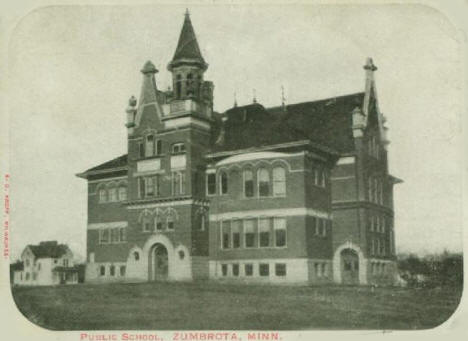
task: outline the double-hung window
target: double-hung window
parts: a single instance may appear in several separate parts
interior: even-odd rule
[[[254,185],[253,172],[250,170],[246,170],[243,172],[244,188],[244,196],[248,198],[253,197],[254,195]]]
[[[269,196],[270,192],[270,176],[268,170],[265,168],[260,168],[258,171],[258,193],[260,197],[265,197]]]
[[[231,225],[232,235],[232,248],[240,248],[241,242],[240,243],[241,227],[241,220],[234,220]]]
[[[244,240],[245,246],[246,248],[250,248],[255,247],[255,231],[254,222],[252,219],[248,219],[243,221],[244,229]]]
[[[273,169],[273,195],[276,196],[284,196],[286,193],[286,184],[285,169],[282,167],[277,167]]]
[[[268,218],[260,218],[259,221],[259,246],[262,247],[269,247],[270,245],[270,219]]]
[[[274,226],[275,246],[278,247],[285,247],[286,245],[287,236],[286,231],[286,219],[284,218],[274,218]]]
[[[222,229],[222,248],[225,249],[229,249],[231,246],[231,238],[230,225],[230,221],[222,221],[221,227]]]

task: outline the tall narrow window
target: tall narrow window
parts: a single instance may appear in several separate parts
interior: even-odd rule
[[[146,196],[146,192],[145,179],[140,177],[139,179],[138,177],[138,190],[139,198],[144,198]]]
[[[185,172],[181,171],[177,171],[179,172],[172,172],[172,191],[173,195],[178,195],[185,194],[185,189],[186,185],[185,180]]]
[[[176,94],[175,95],[176,99],[180,99],[182,96],[182,77],[179,73],[176,77],[176,82],[175,86],[176,90]]]
[[[240,244],[241,224],[241,220],[236,220],[232,221],[231,230],[232,228],[232,247],[235,248],[240,248]]]
[[[142,158],[145,156],[145,152],[144,145],[142,142],[139,142],[138,146],[139,150],[139,157]]]
[[[369,177],[368,180],[368,200],[371,202],[373,202],[373,181],[372,177]]]
[[[222,221],[222,225],[221,223],[222,229],[222,247],[223,249],[227,249],[230,248],[231,245],[230,240],[230,221]]]
[[[216,174],[214,173],[211,173],[207,174],[207,193],[208,195],[212,195],[216,194]]]
[[[374,182],[373,187],[374,191],[373,196],[375,204],[376,203],[378,203],[378,187],[379,183],[378,185],[379,180],[376,178],[374,178]]]
[[[273,169],[273,195],[276,196],[284,196],[286,192],[286,188],[285,169],[282,167],[277,167]]]
[[[104,244],[109,242],[109,230],[107,229],[103,229],[99,230],[99,242],[100,244]]]
[[[228,177],[227,173],[223,171],[223,172],[220,173],[220,190],[222,195],[225,194],[227,194],[228,190]]]
[[[147,214],[143,216],[142,221],[142,230],[145,232],[150,232],[151,230],[152,223],[151,220],[151,216],[148,214]]]
[[[146,196],[151,197],[155,195],[154,190],[155,186],[154,185],[154,178],[152,177],[148,177],[144,179],[145,183],[146,191]]]
[[[100,189],[99,192],[99,202],[101,203],[105,203],[107,200],[107,191],[104,189]]]
[[[113,228],[109,231],[111,231],[111,243],[115,243],[119,242],[119,228]]]
[[[270,192],[270,178],[268,170],[264,168],[260,168],[258,171],[258,192],[260,197],[264,197],[269,196]]]
[[[156,155],[161,155],[162,153],[162,140],[156,140],[155,147]]]
[[[250,170],[246,170],[243,172],[244,186],[244,193],[245,197],[253,197],[254,193],[254,187],[253,176],[253,172]]]
[[[186,81],[186,86],[187,96],[192,96],[194,95],[193,80],[193,76],[190,72],[187,76]]]
[[[274,226],[275,246],[278,247],[285,247],[286,245],[286,219],[284,218],[274,218]]]
[[[146,138],[145,155],[147,157],[153,156],[154,154],[154,136],[152,135],[148,135]]]
[[[122,227],[122,228],[119,229],[119,238],[120,242],[125,242],[126,240],[126,229]]]
[[[245,247],[248,248],[255,247],[255,234],[254,221],[251,219],[247,219],[249,220],[244,220],[244,239]]]
[[[260,247],[266,247],[270,246],[270,219],[268,218],[263,218],[259,219],[259,243]]]
[[[207,221],[206,212],[201,212],[200,215],[200,219],[199,230],[202,231],[206,230]]]

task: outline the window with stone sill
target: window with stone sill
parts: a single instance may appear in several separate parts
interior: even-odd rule
[[[269,276],[269,264],[265,264],[261,263],[260,265],[259,263],[259,274],[261,277],[265,277]]]
[[[244,267],[245,276],[253,276],[253,264],[245,264]]]

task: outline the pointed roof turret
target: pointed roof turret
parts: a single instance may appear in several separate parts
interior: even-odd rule
[[[140,70],[143,75],[143,81],[140,95],[139,106],[150,103],[157,101],[157,89],[155,79],[155,75],[158,71],[154,65],[151,61],[147,61],[144,65],[142,69]]]
[[[182,29],[179,38],[176,50],[172,59],[168,66],[168,70],[171,71],[175,67],[182,64],[197,65],[205,71],[208,65],[203,58],[199,47],[193,27],[191,22],[189,13],[187,8]]]

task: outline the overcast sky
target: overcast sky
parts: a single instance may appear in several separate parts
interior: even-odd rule
[[[390,172],[405,181],[395,188],[395,227],[397,252],[461,251],[461,127],[460,123],[462,74],[459,46],[454,28],[440,13],[423,6],[246,6],[218,5],[190,7],[191,17],[202,53],[209,66],[205,78],[215,83],[215,110],[223,111],[232,106],[235,91],[239,105],[251,103],[254,88],[258,101],[265,106],[280,105],[282,84],[288,104],[357,92],[364,90],[364,73],[362,66],[367,56],[373,57],[378,69],[376,76],[380,108],[388,119]],[[10,77],[9,89],[11,149],[12,253],[16,258],[27,244],[52,239],[68,243],[74,251],[84,255],[87,218],[87,183],[73,175],[98,164],[126,153],[125,107],[131,94],[139,97],[142,76],[139,70],[149,58],[161,72],[157,76],[157,87],[165,90],[170,83],[170,75],[166,67],[174,52],[182,24],[185,7],[160,5],[129,7],[47,7],[32,12],[21,21],[11,38],[9,63]]]

